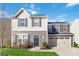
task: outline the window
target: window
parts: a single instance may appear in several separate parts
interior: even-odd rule
[[[26,18],[24,19],[18,19],[18,27],[27,27],[27,19]]]
[[[55,37],[55,39],[58,39],[58,37]]]
[[[52,31],[52,25],[48,25],[48,32],[51,33]]]
[[[35,27],[41,27],[41,19],[32,19],[32,26]]]
[[[24,43],[28,40],[28,35],[26,34],[20,34],[16,35],[17,37],[17,44],[21,44]]]
[[[23,35],[23,39],[26,39],[27,41],[28,36],[27,35]]]
[[[63,25],[60,25],[60,32],[63,32]]]
[[[64,32],[63,33],[67,32],[66,25],[60,25],[60,32]]]
[[[64,37],[60,37],[60,39],[64,39]]]
[[[48,29],[49,32],[52,32],[52,29]]]
[[[65,37],[65,39],[69,39],[69,37]]]
[[[49,39],[54,39],[51,37],[49,37]]]
[[[23,39],[22,35],[17,35],[17,43],[20,44],[22,43],[22,39]]]
[[[70,32],[70,25],[67,25],[67,32]]]

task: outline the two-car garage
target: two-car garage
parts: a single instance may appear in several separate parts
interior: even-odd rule
[[[48,44],[50,47],[63,47],[65,48],[66,47],[71,47],[71,46],[73,43],[73,39],[71,34],[64,34],[66,35],[58,34],[49,34],[48,37],[49,35]]]

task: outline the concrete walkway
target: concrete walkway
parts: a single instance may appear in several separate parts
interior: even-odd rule
[[[79,56],[79,48],[70,47],[66,48],[61,48],[55,47],[51,49],[43,50],[45,49],[41,49],[38,47],[34,47],[36,48],[33,48],[29,51],[46,51],[53,52],[57,52],[57,54],[59,54],[61,56]]]

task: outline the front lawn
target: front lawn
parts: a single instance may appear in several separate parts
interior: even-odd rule
[[[57,56],[59,55],[55,52],[39,52],[31,51],[24,49],[3,49],[3,52],[1,52],[5,55],[14,56]]]

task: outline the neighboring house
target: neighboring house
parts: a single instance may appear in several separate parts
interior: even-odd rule
[[[49,40],[48,41],[48,45],[52,47],[71,47],[73,44],[73,35],[70,31],[70,24],[66,22],[48,22],[48,36]]]
[[[29,13],[22,8],[16,13],[16,14],[14,18],[11,20],[11,26],[12,24],[11,28],[12,26],[11,31],[11,43],[12,47],[18,46],[16,47],[18,47],[24,44],[28,45],[29,44],[30,44],[34,47],[39,46],[40,47],[41,46],[43,42],[48,42],[48,31],[47,27],[48,29],[47,23],[48,25],[48,16],[46,15],[34,15],[30,16]]]
[[[11,44],[11,19],[9,18],[0,18],[0,46],[1,48],[1,43],[3,40],[3,47],[7,47],[11,45],[10,42]]]
[[[72,23],[71,21],[70,31],[75,34],[74,38],[74,42],[78,43],[79,46],[79,19],[75,19]]]

